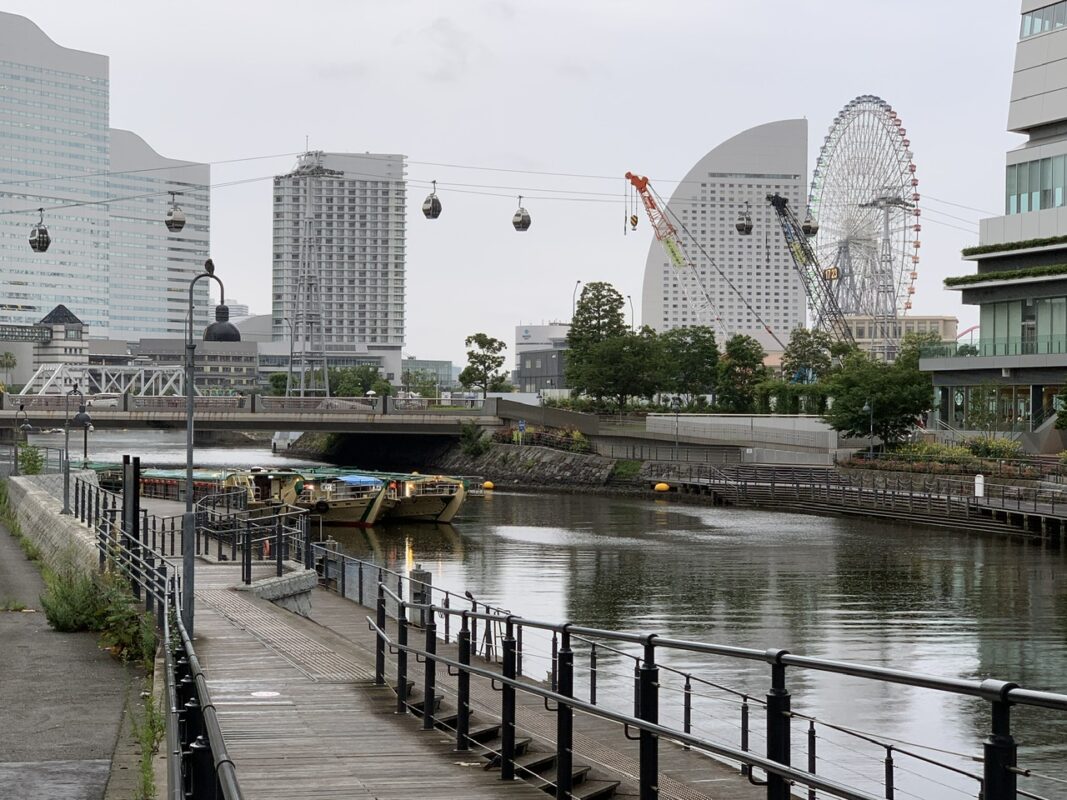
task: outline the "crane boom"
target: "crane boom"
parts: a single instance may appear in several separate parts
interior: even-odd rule
[[[717,308],[700,280],[698,271],[683,249],[679,240],[677,230],[669,219],[665,210],[657,203],[649,186],[648,178],[627,172],[625,176],[639,193],[648,215],[656,237],[661,242],[673,265],[685,296],[689,304],[703,321],[714,322],[724,335],[730,335]]]
[[[829,284],[830,279],[821,267],[800,221],[788,203],[787,199],[776,193],[767,195],[766,199],[774,209],[783,232],[790,255],[801,277],[805,292],[811,304],[815,323],[814,327],[823,329],[838,341],[855,344],[853,336]]]

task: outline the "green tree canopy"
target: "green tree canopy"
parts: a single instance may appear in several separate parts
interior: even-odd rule
[[[567,337],[568,349],[566,364],[566,380],[573,390],[593,396],[599,400],[614,393],[605,389],[607,380],[607,365],[601,363],[597,350],[603,342],[630,333],[623,314],[624,298],[611,284],[604,282],[591,282],[584,285]]]
[[[283,396],[285,395],[288,378],[288,374],[279,372],[277,373],[271,373],[269,377],[270,387],[269,393],[274,396]]]
[[[900,441],[911,431],[921,416],[931,408],[933,398],[932,377],[918,370],[919,348],[931,341],[929,336],[908,335],[903,341],[896,361],[889,364],[876,360],[866,353],[854,352],[847,356],[841,368],[825,379],[833,404],[823,417],[832,427],[847,436],[862,437],[869,435],[872,425],[874,434],[888,444]]]
[[[368,365],[343,368],[331,368],[329,374],[331,394],[341,397],[360,397],[373,390],[379,396],[391,395],[393,389],[392,385],[382,377],[376,367]]]
[[[792,331],[789,342],[782,354],[782,372],[784,381],[798,383],[813,383],[828,374],[831,368],[833,341],[829,334],[821,330],[810,330],[800,327]]]
[[[695,395],[709,394],[714,392],[718,375],[719,353],[714,332],[710,327],[704,326],[674,328],[659,335],[661,374],[661,389],[684,398],[689,404]]]
[[[738,334],[728,340],[719,362],[717,386],[718,403],[727,410],[734,413],[751,413],[754,409],[756,394],[756,387],[766,376],[767,370],[763,363],[766,353],[758,341],[749,336]]]
[[[506,347],[505,343],[484,333],[475,333],[465,339],[467,349],[468,364],[459,375],[459,381],[466,388],[474,387],[482,390],[484,398],[495,382],[506,380],[506,373],[498,372],[506,360],[502,354]]]
[[[646,326],[639,333],[628,332],[605,339],[591,348],[589,364],[586,375],[590,383],[586,391],[598,397],[613,397],[620,411],[625,408],[628,399],[632,397],[651,398],[661,387],[660,347],[657,335],[652,329]]]
[[[439,390],[437,374],[432,371],[423,369],[404,370],[402,374],[402,383],[409,392],[428,398],[437,396]]]

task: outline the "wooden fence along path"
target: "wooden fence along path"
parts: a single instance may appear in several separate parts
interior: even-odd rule
[[[516,736],[522,752],[516,763],[521,780],[503,783],[491,757],[499,742],[500,696],[485,680],[471,678],[472,738],[479,741],[466,752],[456,752],[455,719],[456,678],[438,668],[435,728],[423,730],[421,701],[422,665],[410,659],[408,713],[400,714],[394,689],[395,655],[388,656],[386,686],[374,685],[375,638],[365,619],[374,611],[320,588],[313,591],[311,619],[301,617],[234,587],[241,575],[237,566],[200,563],[197,570],[197,645],[229,750],[248,800],[280,798],[545,798],[554,785],[556,714],[535,697],[520,692]],[[590,799],[636,795],[638,744],[626,739],[622,726],[597,718],[575,715],[573,798]],[[660,797],[681,800],[753,799],[767,796],[733,768],[665,741],[660,748]],[[455,645],[438,642],[438,652],[456,658]],[[256,577],[267,576],[270,566],[257,567]],[[410,628],[413,638],[423,635],[419,628]]]

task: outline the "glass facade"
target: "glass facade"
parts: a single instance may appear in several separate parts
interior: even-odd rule
[[[1067,2],[1057,2],[1022,15],[1020,38],[1025,39],[1043,33],[1062,28],[1067,26]]]
[[[1005,186],[1005,213],[1009,215],[1065,206],[1067,181],[1067,156],[1061,155],[1007,166]]]
[[[1038,427],[1062,406],[1062,385],[1000,384],[990,382],[979,385],[953,385],[937,387],[936,411],[942,421],[957,429],[990,432],[1028,431]]]

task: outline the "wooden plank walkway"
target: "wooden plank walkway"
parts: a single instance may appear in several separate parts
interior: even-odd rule
[[[546,797],[545,793],[522,781],[501,783],[498,770],[487,771],[478,752],[455,753],[454,736],[445,730],[422,731],[420,718],[396,714],[396,697],[392,687],[373,684],[374,638],[364,618],[372,611],[320,588],[314,592],[312,619],[303,618],[234,588],[240,576],[236,565],[197,562],[196,646],[242,788],[249,800],[280,798],[449,798]],[[660,796],[666,800],[762,799],[766,794],[728,766],[668,742],[660,742]],[[577,713],[574,734],[575,763],[594,767],[589,779],[620,781],[616,797],[637,797],[637,743],[626,740],[620,725]],[[517,736],[531,738],[539,752],[554,751],[556,717],[534,696],[518,693]],[[500,695],[479,678],[471,679],[472,705],[477,722],[499,721]],[[438,669],[439,693],[455,708],[455,679]],[[409,677],[421,688],[421,666],[409,658]],[[270,566],[256,565],[256,578],[271,575]],[[439,652],[455,657],[454,645],[439,644]],[[421,631],[412,628],[412,642],[421,641]]]
[[[376,687],[360,651],[338,635],[245,592],[231,590],[240,576],[235,566],[198,563],[195,648],[201,660],[244,795],[249,800],[376,798],[382,800],[431,797],[445,800],[473,798],[544,798],[544,794],[522,782],[502,784],[497,773],[484,771],[478,757],[454,754],[451,739],[440,731],[421,732],[409,719],[395,714],[395,696],[388,687]]]

